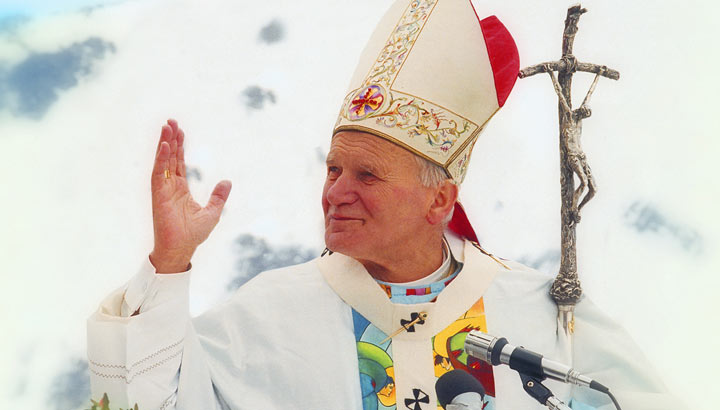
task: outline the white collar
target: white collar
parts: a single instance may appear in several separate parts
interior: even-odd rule
[[[435,303],[422,303],[410,305],[394,304],[383,290],[358,261],[336,252],[317,259],[317,265],[326,281],[337,295],[386,334],[389,335],[402,326],[402,321],[410,318],[412,313],[423,312],[428,315],[425,325],[419,326],[417,331],[411,333],[406,331],[392,339],[426,340],[438,333],[468,310],[483,294],[501,268],[497,262],[482,253],[472,243],[448,236],[448,243],[456,259],[464,263],[463,273],[453,280],[438,296]],[[459,251],[455,251],[456,245],[460,245]]]

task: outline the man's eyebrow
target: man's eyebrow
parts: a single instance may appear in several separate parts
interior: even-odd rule
[[[380,172],[380,168],[377,166],[366,162],[358,165],[359,168],[363,170],[378,175]],[[336,156],[331,152],[327,154],[325,162],[327,166],[333,164],[336,162]]]
[[[367,171],[373,174],[379,174],[380,172],[379,168],[371,164],[364,163],[359,165],[359,167],[365,171]]]

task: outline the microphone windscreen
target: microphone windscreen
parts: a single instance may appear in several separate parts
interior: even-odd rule
[[[477,393],[484,397],[485,393],[485,389],[479,381],[468,373],[462,370],[457,369],[446,373],[439,378],[436,383],[435,388],[439,403],[443,408],[454,400],[459,395],[464,393],[473,392]]]

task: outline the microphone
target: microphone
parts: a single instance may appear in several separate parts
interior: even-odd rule
[[[485,393],[485,389],[479,381],[463,370],[456,369],[448,372],[441,376],[437,381],[435,387],[438,401],[444,410],[483,410],[483,400]]]
[[[511,345],[505,338],[498,338],[473,329],[467,336],[465,343],[465,351],[470,355],[494,366],[504,364],[522,374],[542,380],[546,378],[586,387],[605,393],[609,392],[608,388],[568,366],[545,358],[541,355],[524,348]]]

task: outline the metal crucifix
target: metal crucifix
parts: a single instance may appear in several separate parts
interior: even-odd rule
[[[597,189],[587,158],[581,146],[582,120],[591,116],[591,109],[587,106],[600,76],[615,80],[619,80],[619,73],[604,66],[588,63],[578,62],[572,52],[578,22],[581,15],[587,11],[578,4],[568,8],[562,44],[562,56],[560,60],[538,64],[520,70],[519,78],[525,78],[540,73],[548,73],[559,100],[560,160],[561,201],[561,262],[558,274],[550,290],[551,295],[558,306],[558,317],[566,334],[572,334],[574,330],[574,307],[582,295],[582,290],[577,271],[576,244],[576,227],[580,220],[580,211],[593,197]],[[581,105],[577,109],[572,108],[571,92],[572,76],[577,71],[595,73],[595,77]],[[579,187],[575,188],[575,175],[579,181]]]

